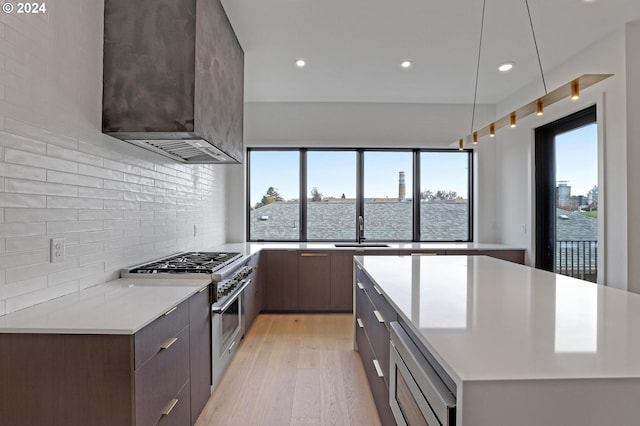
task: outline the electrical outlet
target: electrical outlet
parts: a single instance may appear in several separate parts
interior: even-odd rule
[[[60,262],[64,261],[65,257],[65,238],[59,238],[55,239],[50,239],[50,262],[53,263]]]

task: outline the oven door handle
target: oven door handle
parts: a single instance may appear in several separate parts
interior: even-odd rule
[[[222,313],[228,309],[235,301],[244,290],[251,282],[251,279],[247,279],[238,289],[234,294],[224,305],[220,306],[212,306],[211,311],[213,313]]]

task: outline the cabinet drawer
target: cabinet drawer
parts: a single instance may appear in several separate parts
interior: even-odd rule
[[[175,307],[167,311],[167,312],[135,334],[134,338],[135,354],[135,369],[137,369],[154,356],[159,353],[163,344],[169,339],[176,336],[182,329],[188,325],[189,317],[188,300]]]
[[[359,290],[356,297],[356,310],[357,316],[362,321],[364,331],[371,346],[373,353],[373,357],[378,360],[383,373],[385,380],[389,381],[389,360],[390,356],[389,349],[390,333],[387,327],[388,322],[380,322],[382,315],[371,303],[365,291]]]
[[[389,402],[389,387],[387,382],[379,376],[373,361],[375,358],[366,335],[362,328],[356,327],[356,341],[358,349],[372,394],[381,422],[383,426],[391,425],[395,425]]]
[[[163,410],[171,400],[175,398],[179,391],[189,379],[189,327],[186,327],[176,335],[177,340],[166,349],[162,350],[139,369],[135,371],[135,389],[136,425],[152,425],[159,421]]]
[[[162,409],[169,411],[168,414],[161,415],[160,420],[155,424],[158,426],[182,426],[194,423],[196,419],[190,419],[189,398],[189,392],[190,384],[186,383],[175,398],[169,401],[169,403]]]
[[[358,268],[356,276],[357,281],[356,286],[357,286],[356,291],[366,293],[372,304],[375,310],[379,312],[381,317],[384,319],[384,323],[388,330],[390,322],[396,321],[397,317],[396,311],[382,294],[380,289],[375,285],[363,271]]]

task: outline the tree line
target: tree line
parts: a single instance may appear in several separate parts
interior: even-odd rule
[[[439,190],[434,193],[432,190],[425,190],[420,193],[420,199],[429,201],[442,200],[448,201],[462,199],[457,193],[456,191],[448,190]],[[261,200],[253,207],[256,209],[271,203],[284,201],[284,198],[281,196],[276,188],[270,186]],[[323,200],[323,193],[320,192],[317,187],[313,187],[310,192],[311,197],[309,199],[310,202],[319,202]],[[341,197],[342,199],[346,198],[344,192]]]

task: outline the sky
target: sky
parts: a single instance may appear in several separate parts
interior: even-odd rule
[[[571,195],[586,195],[597,183],[597,124],[594,123],[556,136],[556,181],[566,181],[571,188]]]
[[[262,197],[271,185],[286,199],[299,198],[298,176],[299,172],[299,159],[297,151],[252,151],[250,176],[252,189],[251,204],[255,205]],[[309,151],[307,155],[307,184],[309,193],[314,186],[325,197],[333,196],[339,198],[344,194],[346,198],[355,198],[356,182],[356,153],[352,151]],[[413,190],[412,179],[413,168],[411,152],[365,151],[365,173],[364,178],[365,198],[398,198],[399,172],[405,171],[406,196],[410,198]],[[456,191],[459,196],[467,197],[467,156],[456,152],[450,153],[422,153],[421,190],[429,189],[433,191],[442,190]]]

